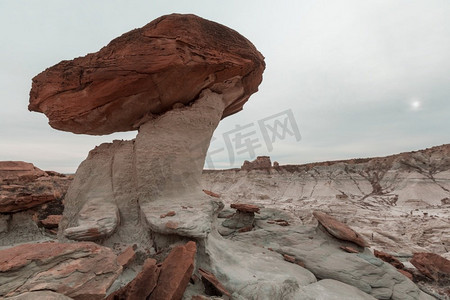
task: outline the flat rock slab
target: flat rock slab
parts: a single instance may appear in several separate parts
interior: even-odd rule
[[[261,228],[244,234],[234,235],[230,239],[237,242],[244,243],[249,248],[253,245],[263,245],[273,250],[265,252],[286,254],[303,263],[306,269],[313,273],[318,278],[335,280],[357,288],[361,291],[378,299],[408,300],[427,299],[434,299],[424,293],[412,282],[390,265],[377,258],[367,250],[362,253],[346,253],[339,248],[343,242],[338,240],[326,233],[319,230],[314,226],[292,226],[286,227],[272,226],[261,222],[256,225]],[[283,274],[288,275],[293,273],[283,266]],[[270,268],[272,277],[275,278],[274,268]],[[230,242],[227,246],[227,251],[232,252]],[[260,299],[280,299],[274,297]],[[257,254],[252,254],[253,259]],[[245,261],[251,261],[247,257]],[[289,265],[296,266],[294,263]],[[300,297],[295,299],[304,299]]]
[[[194,270],[194,266],[197,249],[196,242],[190,241],[184,245],[180,245],[173,248],[162,264],[161,269],[156,288],[153,291],[148,299],[151,300],[171,300],[182,299],[184,293]]]
[[[0,181],[4,180],[5,181],[9,180],[30,179],[34,179],[43,176],[47,176],[47,173],[40,169],[36,167],[31,163],[20,161],[0,161]]]
[[[284,261],[280,254],[270,251],[262,247],[255,246],[259,243],[263,244],[266,241],[258,240],[260,241],[245,238],[249,233],[240,234],[241,240],[239,241],[228,240],[223,238],[217,233],[212,232],[208,237],[206,241],[206,253],[208,254],[210,262],[210,266],[199,266],[204,269],[208,268],[215,276],[225,289],[231,293],[232,299],[256,299],[260,300],[297,299],[303,299],[302,287],[316,282],[315,276],[309,271],[301,266]]]
[[[94,198],[87,202],[80,211],[78,219],[79,226],[74,227],[70,227],[64,230],[64,234],[68,239],[76,240],[93,241],[107,237],[112,234],[117,227],[120,221],[119,212],[117,206],[113,203],[105,202],[100,199],[96,199]]]
[[[159,199],[156,201],[141,204],[141,211],[150,229],[155,232],[162,234],[175,234],[186,237],[195,238],[205,238],[211,230],[212,219],[214,212],[219,208],[220,204],[210,197],[199,192],[198,194],[180,196],[180,198],[172,199]],[[174,213],[161,219],[161,215],[166,215],[167,212],[176,212]]]
[[[107,290],[122,271],[122,267],[118,265],[116,256],[111,249],[88,242],[80,243],[56,243],[24,244],[11,248],[0,250],[0,296],[13,296],[35,290],[51,290],[77,300],[86,299],[103,299]]]

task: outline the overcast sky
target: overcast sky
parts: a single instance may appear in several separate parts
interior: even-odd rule
[[[210,167],[225,168],[238,166],[257,155],[268,155],[282,164],[388,155],[450,143],[450,0],[323,1],[132,1],[48,1],[0,0],[0,160],[21,160],[33,163],[41,169],[73,173],[94,146],[115,139],[133,139],[137,132],[98,136],[77,135],[52,129],[44,115],[27,110],[32,77],[60,61],[96,52],[114,38],[135,28],[141,27],[159,16],[171,13],[192,13],[233,28],[253,42],[266,59],[267,65],[259,92],[253,95],[242,111],[223,120],[217,129],[210,147]],[[269,140],[264,139],[264,130],[268,134]]]

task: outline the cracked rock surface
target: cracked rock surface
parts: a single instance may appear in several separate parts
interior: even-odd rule
[[[109,287],[122,271],[116,260],[116,256],[111,249],[93,243],[85,242],[83,243],[46,243],[24,244],[0,251],[0,296],[12,296],[37,290],[51,290],[74,299],[102,299]]]

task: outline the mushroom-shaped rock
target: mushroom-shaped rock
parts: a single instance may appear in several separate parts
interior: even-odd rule
[[[235,203],[230,205],[230,207],[236,209],[236,213],[229,218],[222,222],[222,226],[226,227],[230,229],[239,229],[240,232],[244,232],[249,231],[253,228],[254,224],[254,219],[255,213],[259,213],[260,209],[258,206],[250,204],[239,203]]]
[[[33,79],[29,109],[45,113],[52,127],[76,133],[100,134],[139,129],[134,141],[116,141],[96,147],[78,169],[73,182],[65,198],[65,211],[59,227],[59,237],[80,240],[118,239],[125,243],[145,244],[148,240],[148,230],[161,234],[174,234],[194,238],[206,237],[211,228],[212,216],[220,205],[218,200],[203,193],[200,184],[201,175],[207,150],[213,133],[221,119],[240,110],[251,94],[257,91],[265,66],[263,57],[248,40],[232,29],[193,15],[175,14],[161,17],[141,28],[128,32],[112,41],[98,52],[70,61],[64,61],[44,71]],[[169,211],[174,213],[170,218],[160,218]]]
[[[262,73],[265,67],[263,57],[249,41],[237,32],[223,25],[192,15],[172,14],[158,18],[141,28],[133,30],[113,40],[99,51],[70,61],[63,61],[34,77],[30,97],[29,110],[45,113],[52,127],[61,130],[96,135],[109,134],[114,132],[136,130],[142,123],[156,115],[172,110],[174,106],[188,105],[197,98],[200,93],[207,88],[222,93],[221,84],[234,77],[241,77],[241,89],[233,95],[227,95],[221,118],[239,111],[252,93],[256,92],[262,78]]]
[[[312,213],[318,221],[326,230],[328,232],[333,236],[339,239],[352,242],[362,247],[367,247],[368,243],[364,240],[362,236],[357,233],[347,225],[340,222],[334,218],[323,212],[316,211]]]

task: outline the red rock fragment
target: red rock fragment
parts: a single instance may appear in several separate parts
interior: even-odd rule
[[[296,261],[296,264],[304,268],[305,268],[305,266],[304,262],[300,261]]]
[[[220,195],[211,191],[203,189],[202,191],[206,194],[212,197],[219,198],[220,198]]]
[[[152,292],[155,288],[157,284],[160,272],[160,268],[156,264],[156,260],[149,258],[145,260],[145,261],[141,271],[135,278],[124,287],[116,291],[108,296],[105,300],[133,300],[146,299]]]
[[[238,232],[242,233],[250,231],[253,229],[253,226],[249,225],[249,226],[244,227],[238,230]]]
[[[359,253],[359,251],[351,247],[345,246],[340,246],[340,250],[341,249],[349,253]]]
[[[348,241],[353,242],[358,245],[362,247],[367,247],[368,243],[362,238],[362,236],[357,233],[347,225],[340,222],[334,218],[323,212],[315,211],[313,214],[319,222],[326,230],[329,233],[333,236],[339,239]]]
[[[246,213],[259,213],[260,209],[258,206],[250,204],[236,203],[232,204],[231,203],[230,207],[237,210],[238,211]]]
[[[169,221],[168,221],[165,226],[167,227],[165,228],[173,229],[177,229],[179,224],[177,222]]]
[[[374,256],[375,256],[388,263],[392,265],[398,269],[403,269],[404,267],[403,263],[401,263],[398,259],[387,253],[381,251],[375,250],[374,251]]]
[[[174,211],[169,211],[168,213],[160,215],[160,218],[162,218],[174,216],[176,215],[176,212]]]
[[[437,282],[442,285],[450,284],[450,261],[441,256],[437,254],[431,253],[414,253],[413,257],[410,261],[420,272],[429,278]]]
[[[413,279],[413,275],[409,272],[405,270],[401,269],[398,269],[398,271],[404,275],[412,281]]]
[[[62,218],[62,215],[49,215],[44,219],[40,221],[43,227],[50,229],[57,228]]]
[[[283,254],[283,256],[284,260],[292,263],[296,263],[296,261],[295,257],[285,254]]]
[[[197,248],[195,242],[191,241],[184,245],[175,246],[161,265],[161,270],[156,287],[149,297],[149,300],[174,300],[181,299],[192,275],[194,268],[194,262]]]
[[[135,251],[136,245],[134,245],[126,248],[117,258],[117,262],[123,267],[125,267],[129,265],[135,259],[136,255]]]
[[[276,221],[275,219],[275,224],[276,224],[280,226],[288,226],[290,225],[289,222],[283,219],[277,219]]]
[[[215,276],[214,274],[205,270],[201,268],[199,268],[199,272],[202,277],[202,281],[205,287],[205,293],[210,296],[218,296],[227,295],[225,296],[231,297],[231,295]]]

